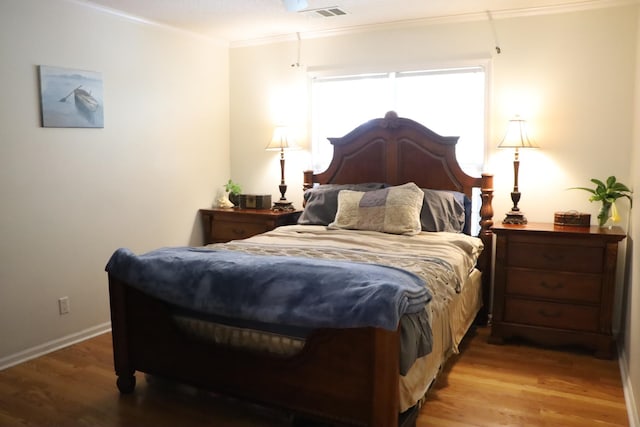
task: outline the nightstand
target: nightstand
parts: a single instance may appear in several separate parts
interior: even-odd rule
[[[615,354],[612,330],[612,315],[618,247],[618,243],[627,236],[619,226],[611,228],[562,226],[540,223],[532,223],[524,225],[503,224],[493,226],[496,240],[495,270],[492,327],[489,342],[497,344],[503,343],[504,339],[517,336],[545,345],[555,346],[576,345],[595,350],[595,357],[610,358]]]
[[[285,211],[287,212],[257,209],[238,209],[240,208],[218,209],[199,209],[203,222],[205,244],[226,242],[232,240],[243,239],[251,236],[269,231],[279,226],[296,224],[301,211]]]

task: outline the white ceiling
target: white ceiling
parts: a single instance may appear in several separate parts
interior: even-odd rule
[[[394,23],[427,19],[482,19],[488,17],[487,10],[494,16],[520,14],[551,13],[566,10],[605,7],[623,3],[631,3],[639,0],[308,0],[307,10],[327,8],[336,6],[347,13],[341,16],[321,17],[316,13],[287,11],[282,0],[75,0],[106,11],[176,28],[233,44],[238,44],[299,34],[304,36],[313,33],[345,30],[385,23]]]

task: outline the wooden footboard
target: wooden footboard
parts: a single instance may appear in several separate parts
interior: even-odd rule
[[[118,387],[125,394],[134,390],[136,371],[159,375],[213,391],[285,409],[293,413],[329,421],[341,425],[390,427],[398,425],[399,333],[375,328],[341,329],[323,329],[313,333],[300,353],[291,358],[279,358],[216,345],[187,336],[179,330],[172,318],[170,306],[110,276],[109,280],[115,368]]]

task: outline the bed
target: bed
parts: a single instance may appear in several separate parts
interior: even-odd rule
[[[447,300],[444,310],[426,310],[431,334],[430,348],[406,362],[404,347],[408,313],[392,329],[387,322],[374,325],[322,323],[314,326],[296,318],[295,325],[304,325],[304,332],[297,335],[279,330],[263,332],[276,337],[284,350],[276,353],[229,343],[228,338],[214,339],[206,329],[218,319],[195,315],[193,310],[185,310],[175,301],[152,294],[115,270],[108,268],[115,370],[119,392],[130,393],[135,389],[135,371],[172,379],[216,392],[283,409],[303,419],[319,420],[336,425],[391,427],[414,425],[422,397],[473,322],[486,323],[487,313],[482,301],[489,301],[491,277],[492,176],[472,177],[463,172],[455,157],[456,137],[442,137],[416,122],[389,112],[384,117],[368,121],[341,138],[329,138],[335,149],[330,166],[323,173],[303,172],[306,193],[336,185],[341,206],[329,227],[315,220],[285,227],[245,240],[203,248],[185,248],[190,254],[218,250],[224,255],[231,251],[239,257],[255,255],[269,261],[291,257],[300,262],[303,275],[315,268],[335,249],[331,239],[368,245],[369,235],[382,252],[377,257],[420,258],[420,247],[410,248],[406,254],[397,254],[407,241],[413,241],[424,235],[442,236],[455,233],[382,233],[370,230],[355,230],[347,211],[353,197],[375,199],[378,192],[414,191],[413,187],[478,197],[479,238],[458,237],[463,243],[480,242],[475,264]],[[231,323],[221,325],[232,332],[262,328]],[[362,261],[366,269],[381,267],[371,259]],[[360,255],[369,250],[349,247],[346,251]],[[372,184],[383,184],[382,188],[357,190]],[[464,231],[469,232],[469,214],[465,218]],[[314,310],[295,310],[301,317]],[[360,275],[359,270],[351,269],[356,280]],[[434,294],[427,306],[436,306]],[[283,246],[298,252],[281,252]],[[356,190],[345,190],[347,185],[355,185]],[[308,302],[301,300],[302,307],[309,307]],[[283,273],[282,282],[290,275]],[[308,205],[305,212],[313,212]],[[346,259],[334,262],[352,262]]]

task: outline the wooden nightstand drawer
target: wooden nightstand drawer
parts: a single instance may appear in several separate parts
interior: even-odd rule
[[[268,209],[242,209],[235,208],[231,209],[201,209],[200,212],[203,222],[204,240],[204,244],[220,243],[247,238],[259,234],[264,233],[280,226],[296,224],[301,211],[275,211]]]
[[[511,295],[516,295],[547,299],[581,302],[598,304],[601,297],[601,276],[596,274],[571,273],[513,268],[508,268],[507,273],[506,292]]]
[[[562,245],[555,245],[513,242],[509,245],[508,265],[514,267],[518,267],[541,268],[549,270],[569,271],[593,273],[600,273],[602,270],[603,248],[599,247],[589,247]]]
[[[491,227],[495,235],[495,269],[492,311],[492,330],[489,340],[493,343],[503,343],[505,339],[516,337],[528,339],[544,345],[564,346],[573,345],[585,346],[595,350],[596,357],[609,358],[614,355],[615,342],[612,330],[612,318],[618,245],[625,237],[624,231],[618,227],[613,228],[558,226],[546,223],[530,223],[526,224],[502,224]]]
[[[582,331],[597,331],[598,326],[599,312],[598,307],[588,306],[574,305],[526,300],[514,298],[506,298],[505,322],[520,323],[530,325],[542,326],[561,329],[568,329]]]
[[[212,232],[217,240],[227,241],[247,238],[257,234],[263,233],[270,230],[264,224],[233,221],[215,221],[212,226]]]

